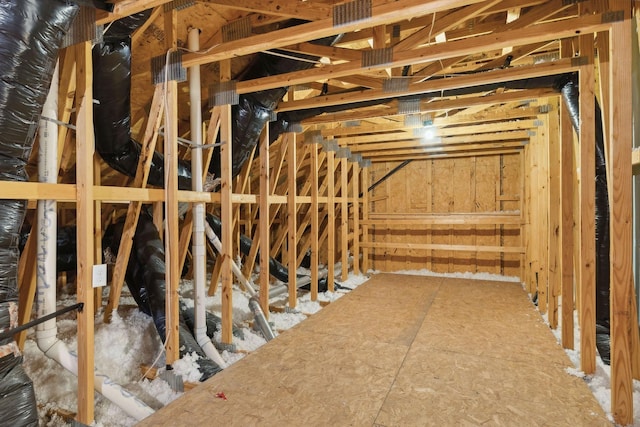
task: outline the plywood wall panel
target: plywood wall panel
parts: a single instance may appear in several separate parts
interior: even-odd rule
[[[499,207],[500,201],[496,199],[501,187],[500,178],[500,156],[485,156],[476,158],[476,176],[475,185],[474,212],[492,212],[501,210]],[[500,232],[500,226],[488,226],[486,227],[476,227],[476,244],[481,245],[501,245]],[[477,271],[496,273],[500,273],[501,254],[478,253],[476,258],[477,266]]]
[[[523,180],[521,166],[523,153],[519,154],[512,154],[502,155],[500,159],[500,175],[499,179],[502,190],[500,204],[500,210],[504,211],[522,213],[523,187]],[[502,256],[501,273],[508,276],[521,276],[522,267],[521,262],[521,256],[517,254],[505,254]],[[503,245],[510,246],[522,245],[523,241],[523,237],[520,228],[516,226],[502,226],[501,239]]]
[[[395,218],[434,214],[471,214],[494,213],[507,210],[517,215],[522,197],[521,162],[519,155],[504,155],[469,157],[452,159],[414,160],[407,164],[371,193],[370,213],[375,213],[378,219],[386,213]],[[416,248],[411,246],[429,244],[483,246],[522,246],[520,225],[505,226],[498,224],[424,224],[418,223],[404,224],[382,219],[374,225],[369,226],[369,242],[387,243],[391,247],[371,249],[373,268],[384,271],[429,269],[435,272],[486,272],[499,274],[520,275],[521,254],[501,254],[497,252],[462,251]],[[375,164],[370,171],[370,181],[374,183],[399,164],[395,163]]]
[[[453,172],[455,165],[455,160],[451,159],[434,161],[432,173],[433,174],[432,189],[433,194],[432,207],[432,212],[437,213],[444,213],[455,212],[455,208],[453,177]],[[432,270],[438,272],[450,272],[449,268],[450,258],[452,254],[448,251],[433,251],[432,262]],[[452,235],[451,228],[447,226],[434,226],[432,241],[435,244],[452,244]]]

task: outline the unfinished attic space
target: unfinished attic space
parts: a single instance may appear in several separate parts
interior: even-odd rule
[[[0,426],[263,426],[640,426],[640,341],[638,305],[640,273],[640,125],[640,56],[637,2],[618,0],[275,0],[3,0],[0,9]]]

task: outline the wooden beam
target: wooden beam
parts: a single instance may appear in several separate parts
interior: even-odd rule
[[[379,100],[415,95],[422,95],[426,93],[472,87],[523,79],[527,79],[577,71],[578,67],[574,65],[579,61],[572,59],[561,59],[556,61],[527,66],[523,66],[489,71],[483,73],[457,76],[445,79],[436,79],[414,84],[403,90],[391,93],[383,90],[365,90],[331,95],[319,96],[314,98],[283,102],[278,105],[277,112],[283,112],[295,110],[341,105],[366,101]]]
[[[549,253],[549,214],[550,210],[549,201],[549,167],[548,124],[547,115],[541,117],[543,124],[536,133],[532,140],[537,139],[538,163],[538,181],[535,189],[538,193],[538,203],[536,207],[536,215],[539,222],[539,233],[535,235],[539,243],[538,289],[538,309],[541,313],[546,314],[548,310],[549,298],[549,261],[548,257]]]
[[[433,25],[429,24],[394,45],[394,50],[403,51],[413,49],[424,43],[431,43],[433,38],[440,33],[446,32],[450,29],[457,27],[466,22],[472,20],[483,12],[500,2],[500,0],[493,0],[475,4],[450,11],[434,16]]]
[[[441,146],[434,144],[422,147],[414,146],[402,147],[386,150],[353,150],[353,152],[362,152],[362,154],[373,161],[380,157],[403,154],[443,154],[464,152],[469,153],[475,151],[484,151],[497,150],[509,148],[514,149],[521,149],[526,143],[525,139],[518,141],[508,141],[495,143],[463,144],[445,144]]]
[[[573,147],[574,143],[574,134],[567,106],[563,104],[560,107],[560,137],[561,153],[560,168],[561,190],[561,228],[560,237],[561,259],[561,277],[562,283],[561,287],[562,301],[562,346],[566,349],[574,349],[574,344],[574,261],[573,257],[574,249],[574,214],[573,197],[575,190],[573,185],[575,172]],[[561,56],[571,56],[569,41],[561,44]]]
[[[270,276],[269,272],[270,244],[270,210],[269,199],[270,191],[269,144],[269,126],[265,126],[261,135],[259,148],[260,180],[259,186],[260,190],[259,205],[259,224],[257,228],[259,232],[259,242],[253,242],[253,245],[260,246],[260,294],[259,296],[262,309],[266,316],[268,316],[269,310],[269,292]]]
[[[361,170],[359,162],[354,162],[352,169],[352,199],[353,221],[353,265],[353,273],[356,275],[360,275],[360,231],[361,233],[360,224],[360,184],[359,186]]]
[[[631,363],[631,322],[637,322],[637,317],[632,318],[632,301],[634,297],[632,263],[633,256],[632,219],[632,173],[630,161],[632,146],[633,113],[629,107],[632,103],[631,52],[632,35],[630,1],[611,0],[611,6],[624,9],[624,20],[613,23],[610,34],[610,57],[615,59],[610,62],[610,83],[611,109],[609,129],[609,163],[610,167],[609,200],[611,208],[610,224],[611,250],[610,288],[611,292],[611,392],[612,396],[611,409],[615,422],[621,425],[627,425],[633,422],[634,414],[633,385]]]
[[[158,6],[168,3],[173,0],[122,0],[115,4],[113,12],[109,12],[101,10],[96,10],[96,24],[103,25],[121,18]]]
[[[341,146],[348,146],[353,151],[358,151],[358,148],[366,150],[369,146],[373,150],[377,150],[385,148],[394,148],[402,146],[402,141],[421,146],[454,144],[458,142],[466,143],[488,141],[495,142],[501,140],[518,140],[528,139],[531,135],[530,128],[525,128],[525,130],[517,130],[519,126],[515,125],[512,130],[499,131],[502,126],[497,126],[498,130],[494,132],[467,132],[467,128],[461,129],[437,128],[432,130],[434,134],[421,136],[422,128],[414,133],[400,133],[376,135],[376,134],[355,137],[341,138],[336,139]],[[456,136],[460,138],[450,138]]]
[[[296,234],[297,230],[297,205],[296,201],[297,189],[296,177],[297,165],[297,139],[295,133],[286,133],[283,142],[288,144],[287,155],[287,205],[286,218],[287,222],[288,276],[288,308],[295,309],[297,302],[297,238]]]
[[[333,60],[344,61],[360,61],[362,56],[361,50],[341,47],[320,45],[307,42],[304,42],[284,47],[283,50],[321,57],[327,57]]]
[[[222,344],[231,345],[233,338],[232,330],[233,326],[232,298],[233,288],[232,266],[233,246],[233,229],[232,225],[233,217],[232,187],[233,183],[232,176],[232,128],[231,105],[222,106],[221,117],[220,138],[223,143],[220,150],[221,164],[221,182],[220,191],[221,195],[222,251],[219,255],[222,259],[221,273],[222,281]],[[228,81],[231,77],[231,68],[230,59],[220,63],[220,81]]]
[[[388,226],[397,225],[500,225],[523,225],[523,220],[520,215],[512,214],[486,213],[455,213],[441,214],[435,213],[413,214],[398,214],[390,213],[378,214],[373,212],[368,214],[368,219],[363,219],[360,224],[367,225],[384,224]]]
[[[580,255],[581,283],[580,292],[581,296],[580,317],[581,343],[580,341],[581,369],[586,374],[591,374],[595,372],[596,343],[595,338],[595,299],[596,295],[595,270],[595,151],[594,101],[593,52],[593,34],[586,34],[579,37],[579,48],[580,54],[588,58],[586,65],[582,66],[579,73],[580,113],[580,188]]]
[[[549,87],[544,89],[532,89],[498,93],[486,97],[484,93],[477,96],[452,99],[435,99],[431,98],[421,101],[420,108],[420,113],[434,112],[465,108],[478,105],[490,106],[507,102],[523,102],[541,97],[559,96],[557,92]],[[337,113],[329,113],[303,120],[302,124],[307,125],[333,123],[351,120],[360,120],[384,117],[399,119],[397,101],[391,101],[384,104],[380,104],[377,108],[354,111],[344,111]],[[473,122],[473,117],[483,113],[475,113],[473,114],[458,114],[444,118],[435,118],[434,124],[441,120],[447,120],[448,124],[455,124],[458,119],[460,123]],[[516,111],[504,112],[506,118],[518,118]],[[496,113],[484,113],[494,115]],[[527,110],[523,109],[523,113]]]
[[[93,242],[94,262],[97,264],[102,264],[103,257],[102,244],[103,229],[102,214],[102,203],[98,200],[94,200],[94,216],[93,220],[94,228],[94,237]],[[102,303],[103,286],[98,286],[93,289],[94,293],[94,316],[101,309]],[[93,167],[94,183],[100,184],[101,178],[100,160],[98,154],[94,152],[93,161]]]
[[[606,31],[610,28],[610,23],[603,22],[603,16],[599,14],[590,15],[537,25],[519,29],[493,33],[462,40],[456,40],[404,51],[394,51],[392,60],[383,64],[363,67],[361,61],[353,61],[272,76],[238,82],[237,87],[238,93],[246,93],[275,88],[285,85],[292,86],[330,78],[335,79],[345,76],[366,72],[379,71],[389,67],[399,67],[443,60],[476,54],[479,52],[511,46],[526,45],[539,42],[546,42],[563,38],[575,36],[576,32],[585,33],[591,33]],[[197,53],[184,55],[185,67],[192,56],[195,61],[198,57]]]
[[[484,119],[492,117],[495,121],[499,114],[495,113],[490,117],[488,113],[480,114],[469,114],[464,118],[457,115],[445,118],[434,118],[432,126],[439,132],[439,136],[468,135],[475,135],[479,133],[491,133],[501,131],[508,131],[528,129],[533,129],[539,126],[538,119],[528,119],[529,116],[534,117],[541,112],[539,108],[528,108],[529,114],[519,117],[522,120],[512,120],[500,114],[500,121],[481,123]],[[423,129],[423,125],[406,126],[403,122],[379,123],[372,123],[364,122],[358,126],[330,128],[322,129],[321,133],[323,137],[335,137],[339,142],[352,143],[374,141],[379,140],[384,141],[414,138],[413,129]],[[386,132],[375,139],[368,139],[374,137],[365,137],[359,139],[355,136],[349,139],[343,137],[380,132]],[[405,138],[402,138],[403,133],[394,131],[404,131]],[[450,125],[465,125],[467,126],[452,126]]]
[[[166,322],[166,362],[169,366],[179,359],[179,295],[178,291],[180,282],[179,255],[179,230],[178,199],[177,195],[178,187],[178,177],[177,173],[178,159],[178,90],[177,81],[173,80],[164,83],[166,88],[166,96],[165,103],[166,113],[164,145],[165,189],[165,258],[166,272],[165,276],[166,284],[166,300],[165,304]],[[165,46],[167,50],[177,50],[177,13],[175,9],[164,14]]]
[[[560,253],[561,249],[560,226],[562,213],[561,209],[557,209],[561,204],[561,175],[560,136],[558,108],[557,98],[552,113],[548,115],[548,133],[547,137],[548,143],[548,204],[549,208],[548,231],[548,275],[549,291],[548,320],[551,328],[556,329],[558,325],[558,306],[562,283]]]
[[[363,156],[370,158],[387,155],[391,153],[405,152],[424,153],[439,153],[478,150],[487,150],[495,148],[516,147],[520,147],[528,141],[530,136],[529,132],[523,131],[517,131],[513,132],[508,132],[492,134],[482,134],[472,138],[467,136],[463,137],[449,137],[441,138],[435,142],[427,142],[421,139],[406,141],[386,143],[377,143],[349,146],[352,153],[362,153]]]
[[[383,4],[375,3],[371,9],[371,18],[335,26],[332,18],[324,19],[292,27],[270,32],[267,38],[261,34],[212,46],[205,49],[206,53],[191,53],[183,56],[183,66],[187,67],[209,63],[255,53],[307,41],[320,39],[342,33],[346,33],[359,30],[363,28],[391,23],[426,15],[437,11],[480,2],[484,0],[402,0]],[[283,86],[283,81],[278,87]]]
[[[86,425],[92,424],[94,420],[94,307],[92,280],[92,271],[94,263],[94,251],[93,238],[94,234],[93,161],[95,146],[93,127],[93,102],[92,79],[93,73],[91,49],[91,42],[76,44],[77,78],[76,105],[76,193],[77,203],[76,207],[77,239],[77,301],[84,304],[83,310],[78,313],[77,320],[78,337],[77,342],[78,364],[77,374],[78,380],[77,409],[77,421]]]
[[[346,281],[348,277],[348,271],[349,267],[348,258],[349,249],[348,242],[349,229],[348,212],[348,169],[349,167],[347,158],[341,158],[340,163],[341,195],[340,227],[341,237],[341,280]]]
[[[292,2],[284,1],[266,2],[259,0],[204,0],[204,2],[223,6],[228,8],[247,11],[254,13],[287,17],[301,19],[308,21],[327,20],[332,17],[332,8],[327,4],[312,2]]]
[[[488,252],[511,253],[524,253],[525,249],[524,247],[511,246],[465,245],[441,244],[404,243],[400,246],[395,242],[363,242],[361,246],[368,248],[384,248],[400,250],[433,250],[452,251],[475,252]]]
[[[334,181],[335,177],[335,152],[331,151],[327,151],[327,203],[326,207],[327,213],[327,261],[328,273],[327,282],[328,290],[332,293],[335,289],[335,205],[335,185]]]
[[[389,162],[411,160],[428,160],[462,158],[486,156],[509,155],[515,155],[520,153],[524,150],[521,148],[506,148],[504,149],[499,149],[479,151],[467,151],[448,153],[404,154],[384,156],[372,158],[370,160],[375,163],[382,162]]]
[[[319,261],[319,246],[318,242],[319,226],[319,202],[318,198],[319,194],[318,163],[318,146],[314,144],[311,147],[311,162],[310,166],[311,180],[311,229],[310,233],[311,247],[311,258],[310,262],[311,266],[311,300],[316,301],[318,297],[318,285],[319,273],[318,269]]]

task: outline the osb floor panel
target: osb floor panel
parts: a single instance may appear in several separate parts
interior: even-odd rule
[[[142,422],[139,426],[427,426],[611,426],[584,381],[565,372],[570,362],[518,283],[511,283],[405,275],[379,274],[350,293],[181,397]],[[215,396],[222,391],[227,401]]]

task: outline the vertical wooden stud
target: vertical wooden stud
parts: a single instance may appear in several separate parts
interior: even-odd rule
[[[93,242],[94,250],[94,262],[97,264],[102,264],[102,234],[101,201],[97,200],[94,203],[94,217],[93,221],[94,225],[94,238]],[[101,176],[100,161],[97,155],[94,154],[93,163],[94,185],[100,185],[101,181]],[[102,306],[102,295],[103,287],[96,287],[94,290],[94,316]]]
[[[367,221],[369,218],[369,190],[368,192],[370,173],[370,168],[362,168],[362,217],[363,221]],[[366,245],[362,250],[362,270],[365,274],[369,269],[369,249]],[[364,224],[362,231],[362,241],[365,245],[369,243],[369,224]]]
[[[610,3],[614,10],[624,10],[624,20],[612,23],[610,35],[610,57],[617,59],[610,62],[610,82],[611,106],[609,133],[609,199],[611,210],[610,222],[611,250],[611,267],[610,271],[611,307],[610,331],[611,345],[611,388],[612,394],[611,411],[616,422],[621,425],[627,425],[633,423],[633,387],[631,363],[631,322],[637,322],[637,318],[631,319],[633,292],[632,253],[633,244],[632,235],[632,170],[631,163],[633,118],[631,107],[632,103],[631,86],[631,45],[632,39],[630,2],[617,0]]]
[[[328,220],[327,225],[327,244],[328,248],[327,253],[328,275],[327,282],[329,291],[333,292],[335,288],[335,204],[335,152],[331,151],[327,151],[327,216]]]
[[[580,258],[579,263],[581,271],[581,313],[580,320],[581,340],[580,344],[581,356],[581,369],[587,374],[595,373],[595,180],[595,153],[594,100],[593,53],[594,40],[592,34],[579,36],[580,54],[588,59],[587,64],[581,67],[579,73],[580,113],[579,147],[580,153],[580,186],[579,190],[580,200]]]
[[[574,183],[574,161],[573,144],[574,134],[567,108],[563,104],[560,108],[561,156],[560,168],[561,188],[561,229],[560,236],[561,264],[562,324],[562,346],[566,349],[574,349],[574,262],[573,258],[574,248],[574,213],[573,205]]]
[[[222,283],[222,343],[227,344],[232,344],[232,288],[233,282],[232,271],[233,235],[232,184],[232,138],[231,105],[224,105],[221,110],[221,121],[220,134],[222,145],[220,150],[221,162],[221,193],[222,251],[219,255],[222,259],[221,273]],[[228,81],[231,77],[231,67],[230,60],[222,60],[220,64],[220,81]]]
[[[549,172],[549,151],[547,143],[549,132],[549,124],[546,116],[541,116],[543,124],[536,129],[537,147],[536,147],[538,163],[538,198],[537,211],[539,244],[538,249],[538,266],[537,270],[538,276],[538,307],[541,313],[547,313],[550,296],[549,289],[549,267],[548,256],[549,236],[548,232],[549,226],[549,198],[548,194]]]
[[[311,259],[311,300],[316,301],[318,297],[318,284],[319,274],[318,270],[319,258],[318,249],[319,251],[319,200],[318,202],[319,192],[318,165],[318,146],[314,143],[311,148],[311,177],[312,181],[311,186]]]
[[[93,166],[94,148],[93,117],[92,65],[91,42],[86,42],[76,45],[77,77],[76,108],[77,112],[76,137],[76,176],[77,188],[76,192],[77,228],[77,301],[84,304],[83,310],[79,312],[77,320],[78,336],[77,344],[78,368],[77,421],[87,425],[93,424],[94,416],[94,306],[92,280],[92,273],[94,253],[93,239],[94,233]]]
[[[269,283],[270,279],[269,270],[270,238],[270,217],[269,213],[270,177],[269,158],[270,154],[269,145],[269,126],[265,126],[261,135],[259,150],[260,174],[259,221],[258,229],[259,231],[260,261],[260,272],[259,276],[260,288],[260,301],[261,307],[266,316],[268,316],[269,310]]]
[[[556,207],[561,206],[560,191],[560,173],[561,169],[560,160],[560,142],[559,123],[558,98],[546,100],[553,103],[553,107],[548,114],[549,129],[548,134],[548,162],[549,166],[548,181],[548,207],[549,217],[548,228],[549,232],[548,255],[548,275],[549,292],[548,299],[549,303],[548,308],[548,318],[551,328],[556,329],[558,324],[558,298],[561,290],[560,249],[560,234],[561,210]]]
[[[285,141],[288,145],[287,156],[287,184],[288,188],[287,197],[287,208],[286,215],[287,219],[288,253],[288,288],[289,292],[288,297],[288,307],[293,310],[297,304],[297,217],[297,185],[296,181],[297,167],[297,139],[295,133],[287,133],[285,136]]]
[[[361,170],[358,162],[354,162],[352,172],[352,198],[353,220],[353,256],[352,254],[353,262],[353,272],[356,276],[360,274],[360,212],[359,179]]]
[[[166,112],[164,150],[164,165],[166,173],[165,192],[165,242],[166,288],[166,362],[169,366],[179,359],[179,297],[178,293],[180,276],[179,265],[179,230],[178,199],[177,195],[178,185],[177,167],[178,163],[178,95],[177,80],[165,82],[166,88]],[[165,41],[165,49],[170,50],[177,49],[177,9],[165,13],[164,19]]]
[[[341,280],[346,281],[348,277],[349,264],[348,259],[349,252],[348,241],[349,226],[348,217],[348,158],[341,158],[340,164],[341,176],[340,174],[341,182],[341,196],[340,200],[341,204],[341,216],[340,214],[341,222],[340,228],[341,234]]]

